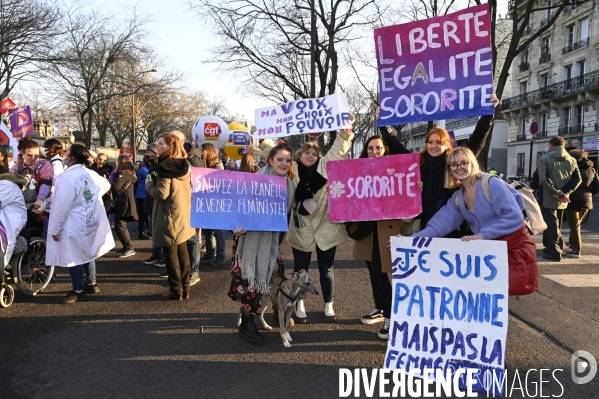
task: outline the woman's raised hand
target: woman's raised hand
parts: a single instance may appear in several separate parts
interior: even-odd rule
[[[421,192],[423,191],[423,181],[419,180],[418,179],[417,184]]]
[[[381,108],[379,107],[377,107],[375,113],[376,119],[379,119],[380,114],[381,110]]]
[[[498,103],[499,105],[499,100],[494,92],[490,97],[490,102],[493,103],[494,107],[497,107]]]
[[[246,233],[247,232],[242,229],[242,225],[234,230],[233,229],[233,234],[237,237],[238,237]]]

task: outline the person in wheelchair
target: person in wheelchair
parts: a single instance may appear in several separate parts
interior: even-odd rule
[[[19,234],[25,226],[27,219],[27,212],[24,199],[22,192],[22,188],[27,184],[27,179],[23,176],[13,173],[2,173],[0,176],[0,222],[1,224],[0,231],[2,235],[2,245],[4,252],[4,263],[0,267],[2,269],[9,263]]]

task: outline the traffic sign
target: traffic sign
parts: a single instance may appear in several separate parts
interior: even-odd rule
[[[537,121],[533,120],[530,125],[529,130],[531,134],[531,135],[535,136],[538,132],[539,130],[539,125]]]

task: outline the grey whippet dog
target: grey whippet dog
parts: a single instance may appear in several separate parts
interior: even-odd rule
[[[278,315],[281,337],[285,347],[291,347],[291,337],[289,333],[290,323],[292,323],[291,315],[296,309],[298,299],[307,297],[309,293],[315,295],[319,294],[308,271],[302,269],[298,272],[293,272],[289,280],[277,272],[271,277],[269,297]],[[267,299],[263,296],[262,301],[262,311],[259,315],[259,319],[266,330],[272,330],[272,327],[267,324],[263,316],[267,308],[266,303]],[[242,310],[240,310],[238,325],[241,323],[241,314]]]

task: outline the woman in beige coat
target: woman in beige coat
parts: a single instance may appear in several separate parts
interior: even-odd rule
[[[311,141],[305,144],[298,154],[294,169],[299,171],[293,179],[297,186],[295,193],[295,205],[287,236],[287,240],[292,247],[294,259],[294,272],[309,269],[312,252],[316,251],[317,259],[324,302],[324,321],[332,322],[336,320],[333,304],[334,294],[334,273],[333,269],[336,250],[336,246],[343,242],[347,237],[343,223],[330,223],[328,215],[327,161],[345,159],[351,146],[353,135],[351,129],[339,131],[332,147],[324,157],[320,155],[317,141]],[[307,323],[308,319],[305,310],[304,299],[299,299],[295,315],[295,321],[299,323]],[[351,114],[349,119],[353,122],[354,118]]]
[[[146,182],[146,189],[149,195],[154,199],[152,209],[152,234],[153,246],[163,248],[168,276],[169,291],[161,295],[164,300],[180,300],[189,298],[190,265],[186,242],[196,231],[190,227],[191,209],[191,169],[185,152],[179,139],[175,135],[167,134],[158,139],[156,151],[159,156],[157,169],[148,175]]]

